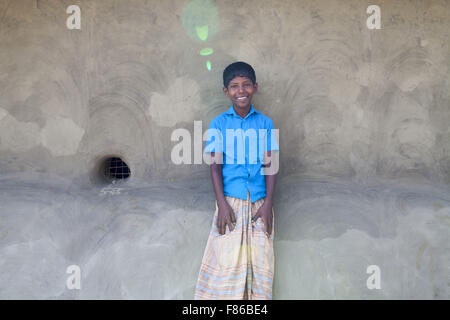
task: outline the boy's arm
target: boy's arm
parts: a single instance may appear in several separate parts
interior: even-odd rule
[[[274,158],[276,156],[272,157],[272,151],[267,151],[266,155],[266,159],[265,161],[266,165],[264,166],[266,175],[265,174],[266,190],[266,197],[265,201],[269,203],[271,207],[272,205],[272,201],[275,187],[275,183],[276,179],[275,179],[277,171],[278,171],[278,167],[274,162],[278,160]],[[273,151],[276,152],[278,151]]]
[[[275,186],[277,167],[273,162],[278,160],[272,157],[272,151],[267,151],[265,155],[266,156],[264,168],[265,172],[266,194],[265,201],[256,214],[251,220],[256,221],[258,217],[261,217],[264,222],[266,231],[270,237],[272,230],[273,218],[272,207],[273,201],[272,203]]]
[[[234,230],[234,226],[236,222],[235,216],[233,211],[231,207],[226,200],[224,195],[223,188],[222,161],[219,160],[219,157],[222,157],[222,154],[217,154],[217,159],[215,152],[211,152],[212,162],[210,166],[210,170],[213,186],[215,193],[217,202],[218,210],[218,214],[217,225],[219,232],[222,236],[226,231],[226,225],[228,225],[230,231]]]
[[[268,127],[268,139],[267,143],[270,144],[270,148],[265,152],[264,157],[264,169],[266,188],[266,194],[265,203],[266,201],[270,212],[270,216],[272,216],[272,202],[275,185],[275,175],[277,174],[279,167],[278,135],[278,131],[274,129],[273,122],[270,120]],[[272,221],[270,218],[270,225]],[[268,229],[271,230],[271,228]]]
[[[272,175],[267,175],[265,176],[266,190],[266,197],[265,202],[267,202],[270,206],[272,209],[272,203],[273,195],[275,187],[276,175],[274,174]]]
[[[213,186],[215,192],[216,198],[218,205],[223,203],[227,201],[226,200],[223,191],[223,182],[222,169],[222,165],[219,161],[215,161],[215,152],[211,152],[211,154],[212,162],[210,166],[210,170]]]

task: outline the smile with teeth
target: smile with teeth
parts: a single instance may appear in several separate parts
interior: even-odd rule
[[[242,100],[247,99],[247,97],[238,97],[237,100]]]

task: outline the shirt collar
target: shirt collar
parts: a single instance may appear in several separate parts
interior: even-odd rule
[[[225,112],[228,114],[234,115],[239,117],[241,118],[235,111],[233,105]],[[252,113],[260,113],[252,107],[254,106],[252,104],[251,107],[249,111],[249,112],[244,119],[248,118]]]

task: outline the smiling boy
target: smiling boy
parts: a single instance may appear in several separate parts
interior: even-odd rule
[[[205,152],[210,152],[212,159],[210,169],[213,186],[216,197],[216,209],[210,233],[203,257],[195,291],[195,299],[272,299],[272,285],[274,270],[273,240],[274,236],[274,216],[272,202],[275,185],[275,175],[278,167],[273,164],[276,157],[271,153],[278,150],[278,145],[274,136],[272,120],[254,109],[251,100],[258,87],[254,70],[248,63],[236,62],[226,67],[223,73],[224,93],[232,101],[232,106],[226,111],[213,119],[209,127]],[[220,138],[213,136],[212,132],[219,132]]]

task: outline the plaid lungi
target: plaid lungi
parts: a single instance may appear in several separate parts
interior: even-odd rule
[[[228,299],[233,300],[272,299],[272,285],[274,270],[273,240],[274,236],[274,213],[272,208],[273,220],[272,232],[270,238],[264,231],[264,224],[261,218],[252,223],[251,217],[255,215],[260,206],[264,203],[264,198],[251,203],[249,192],[246,200],[225,196],[226,200],[232,208],[236,218],[236,225],[234,230],[230,232],[227,224],[225,235],[220,235],[217,228],[218,208],[217,203],[211,230],[204,253],[195,290],[195,299]]]

